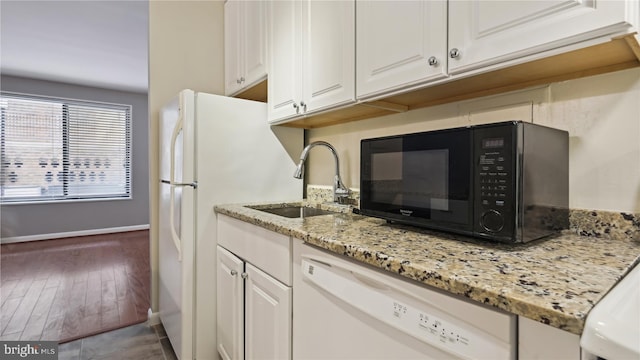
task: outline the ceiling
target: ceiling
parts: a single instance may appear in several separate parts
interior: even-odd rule
[[[148,2],[144,0],[133,0],[123,1],[111,0],[55,1],[20,1],[0,0],[0,72],[4,75],[11,75],[119,90],[139,92],[148,92]]]

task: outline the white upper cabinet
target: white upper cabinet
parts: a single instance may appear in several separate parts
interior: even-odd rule
[[[299,42],[302,43],[302,8],[296,1],[269,1],[269,42],[270,46],[269,57],[268,106],[269,121],[294,116],[300,112],[299,104],[301,100],[301,83],[300,79],[302,75],[301,66],[301,55]]]
[[[446,77],[447,71],[447,0],[407,1],[382,1],[358,0],[356,8],[357,39],[356,43],[357,63],[357,98],[364,98],[375,95],[380,92]]]
[[[303,95],[302,100],[306,106],[306,112],[316,111],[349,103],[355,102],[355,1],[324,1],[308,0],[304,2],[305,23],[306,37],[303,43]]]
[[[269,122],[276,122],[355,102],[355,1],[321,1],[305,0],[303,1],[270,1],[270,20],[269,32],[270,52],[268,92],[269,112]]]
[[[240,15],[240,1],[227,1],[224,5],[224,25],[225,67],[225,95],[231,95],[241,89],[240,74],[240,51],[241,47],[240,40],[240,24],[241,20]]]
[[[637,21],[637,0],[556,0],[504,1],[470,0],[468,1],[449,1],[449,73],[456,74],[481,68],[486,69],[493,65],[596,38],[624,31],[631,26],[628,21]]]
[[[228,0],[224,6],[225,28],[225,95],[233,95],[265,79],[267,75],[267,34],[266,13],[267,3],[263,1]]]
[[[636,0],[356,0],[331,1],[309,0],[269,0],[264,3],[268,8],[268,120],[274,125],[287,123],[292,126],[308,128],[331,125],[518,89],[637,66],[638,36],[634,35],[640,22],[640,2]]]

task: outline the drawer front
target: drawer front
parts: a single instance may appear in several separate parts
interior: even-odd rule
[[[218,214],[217,225],[217,234],[218,244],[232,253],[262,270],[288,286],[292,286],[292,275],[291,266],[292,252],[291,237],[277,233],[224,215]]]

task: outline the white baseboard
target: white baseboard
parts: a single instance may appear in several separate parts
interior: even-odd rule
[[[148,317],[147,324],[148,326],[152,326],[157,325],[161,323],[160,317],[158,312],[153,313],[150,307],[148,310]]]
[[[86,230],[67,232],[32,235],[22,236],[8,237],[0,239],[0,243],[4,244],[11,243],[34,241],[73,237],[113,233],[143,230],[149,229],[149,224],[140,225],[117,227],[107,228]]]

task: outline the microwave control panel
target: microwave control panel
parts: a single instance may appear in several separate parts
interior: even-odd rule
[[[510,123],[503,126],[486,128],[479,127],[474,129],[474,202],[475,206],[474,213],[474,232],[489,235],[493,237],[511,237],[514,230],[513,213],[515,205],[514,190],[515,161],[514,157],[515,139],[515,126]]]

